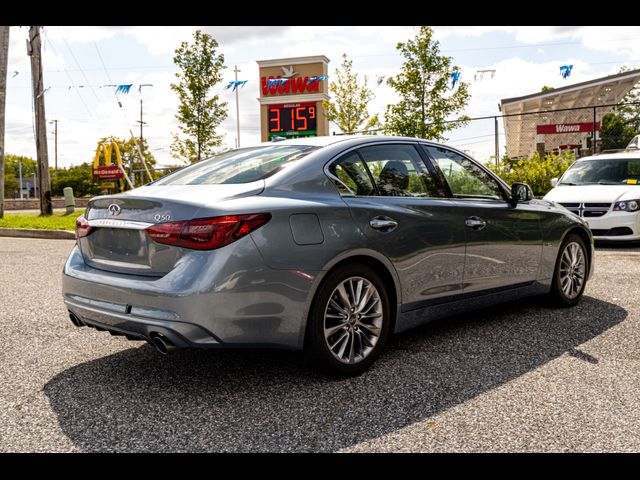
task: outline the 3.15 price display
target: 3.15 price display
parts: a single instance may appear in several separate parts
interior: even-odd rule
[[[269,137],[272,138],[276,136],[290,138],[310,136],[315,136],[317,133],[317,106],[313,101],[308,103],[299,103],[272,105],[268,105],[268,123]]]

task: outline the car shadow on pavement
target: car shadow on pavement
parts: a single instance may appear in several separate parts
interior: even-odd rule
[[[299,354],[273,351],[182,351],[164,358],[147,345],[129,349],[67,369],[49,381],[44,390],[65,434],[83,451],[332,451],[392,432],[460,404],[531,371],[566,353],[594,365],[598,359],[580,354],[579,346],[624,320],[628,312],[619,306],[586,296],[579,305],[571,309],[561,310],[539,306],[540,299],[530,299],[439,321],[393,338],[382,356],[370,371],[356,378],[333,379],[308,370]]]

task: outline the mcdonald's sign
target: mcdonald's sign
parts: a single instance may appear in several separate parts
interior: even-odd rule
[[[94,178],[102,180],[115,180],[122,179],[124,175],[120,150],[116,142],[112,142],[109,144],[102,143],[98,144],[95,155],[92,170]],[[115,150],[116,164],[112,165],[112,154]],[[100,165],[100,155],[102,152],[104,156],[104,165]]]

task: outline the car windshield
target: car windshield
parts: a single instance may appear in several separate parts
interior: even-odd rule
[[[230,184],[249,183],[269,177],[289,164],[303,157],[320,148],[315,146],[287,145],[254,147],[238,149],[226,152],[182,169],[159,180],[153,185],[177,185]]]
[[[563,176],[558,185],[590,185],[594,184],[613,185],[619,185],[623,184],[632,185],[638,185],[640,181],[640,159],[595,159],[591,160],[585,160],[574,163]]]

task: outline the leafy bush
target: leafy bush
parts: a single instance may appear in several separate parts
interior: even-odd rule
[[[542,160],[537,152],[529,159],[512,160],[506,157],[501,160],[498,166],[494,165],[488,165],[489,168],[501,178],[510,185],[516,182],[520,182],[527,183],[532,189],[535,196],[540,197],[544,196],[552,188],[551,183],[551,178],[559,178],[576,159],[574,153],[564,153],[559,155],[551,154],[546,155]]]

